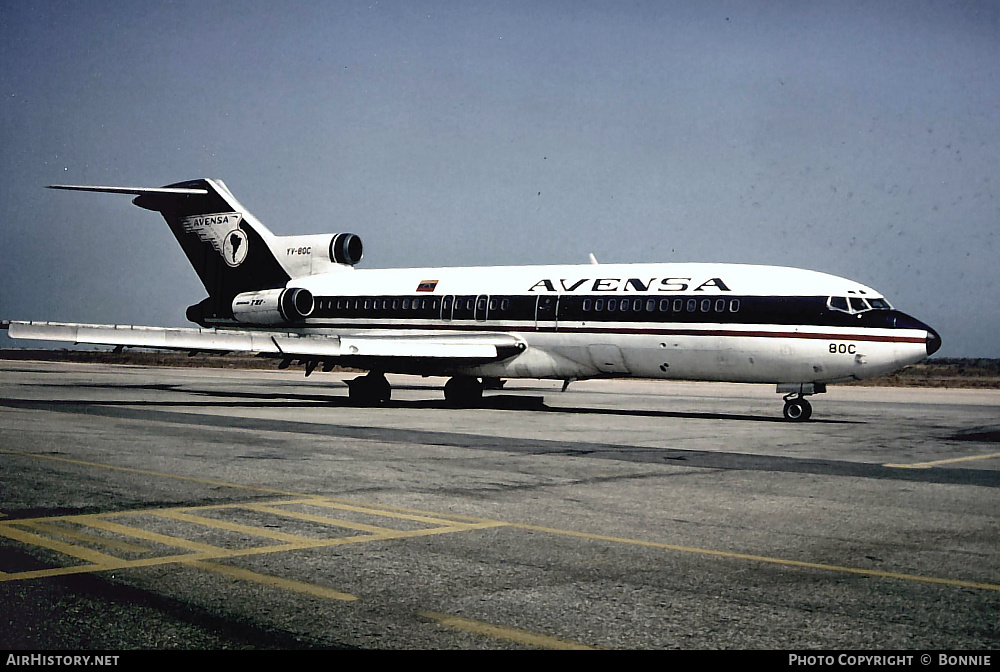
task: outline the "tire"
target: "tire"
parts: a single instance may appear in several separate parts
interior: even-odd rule
[[[383,375],[372,380],[373,396],[378,403],[387,403],[391,397],[391,386]]]
[[[375,406],[389,401],[391,397],[391,386],[383,375],[368,374],[349,381],[349,397],[352,403],[359,406]]]
[[[790,400],[786,402],[783,411],[784,419],[795,422],[803,422],[808,420],[811,416],[812,409],[810,404],[805,398],[799,398]]]
[[[450,406],[467,408],[476,406],[482,399],[484,386],[478,379],[469,377],[453,377],[447,382],[444,388],[445,399]]]

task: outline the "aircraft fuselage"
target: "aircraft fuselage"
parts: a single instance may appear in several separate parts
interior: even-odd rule
[[[483,332],[513,334],[527,346],[513,358],[473,366],[431,367],[444,375],[578,379],[602,376],[623,376],[761,383],[832,382],[877,376],[927,357],[939,342],[936,332],[917,320],[890,307],[876,290],[840,277],[793,268],[726,264],[683,263],[546,266],[343,270],[291,280],[287,287],[307,290],[313,298],[312,311],[289,330],[301,334],[349,333],[386,336]],[[386,371],[428,371],[425,362],[411,361],[381,367]],[[838,310],[831,305],[833,297],[845,299],[849,310]],[[230,319],[207,322],[220,327],[235,324]],[[860,310],[850,310],[853,298]],[[254,326],[241,320],[241,329]]]
[[[368,369],[370,373],[351,382],[350,397],[362,404],[388,401],[391,389],[383,374],[396,372],[451,376],[444,395],[456,404],[480,398],[488,378],[536,378],[575,379],[622,376],[776,384],[785,397],[785,418],[807,420],[812,410],[804,396],[824,391],[826,383],[874,377],[921,360],[941,347],[940,335],[924,323],[895,309],[875,290],[845,278],[796,268],[712,263],[614,264],[449,268],[355,269],[364,252],[359,236],[349,233],[276,236],[241,205],[222,181],[205,178],[156,188],[73,185],[54,185],[56,189],[133,195],[136,206],[161,213],[209,294],[186,313],[203,330],[27,322],[4,323],[12,337],[207,351],[242,351],[279,358],[283,368],[297,361],[308,375],[320,365],[327,371],[337,364]]]

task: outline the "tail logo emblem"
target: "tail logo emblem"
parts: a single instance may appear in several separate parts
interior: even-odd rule
[[[223,250],[223,257],[227,264],[232,267],[239,266],[247,256],[248,246],[248,242],[246,234],[241,229],[235,229],[226,234]]]
[[[209,244],[222,258],[229,267],[237,267],[245,260],[249,248],[247,235],[239,226],[242,220],[242,214],[234,212],[223,213],[199,214],[182,218],[180,222],[185,233],[194,234],[203,242]]]

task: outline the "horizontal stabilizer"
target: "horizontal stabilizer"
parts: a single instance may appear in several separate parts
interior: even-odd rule
[[[77,185],[50,185],[46,187],[52,189],[76,191],[83,191],[105,193],[114,193],[136,195],[156,194],[171,195],[205,195],[209,193],[206,189],[194,188],[182,188],[166,187],[156,188],[134,187],[97,186]]]

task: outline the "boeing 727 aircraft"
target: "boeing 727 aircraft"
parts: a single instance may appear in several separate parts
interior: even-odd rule
[[[929,325],[894,309],[878,291],[848,279],[796,268],[712,263],[625,264],[359,270],[363,241],[353,233],[276,236],[247,211],[220,180],[202,179],[156,188],[55,185],[53,189],[130,194],[136,206],[161,213],[208,291],[208,297],[187,309],[187,318],[201,327],[196,329],[11,321],[4,324],[13,338],[210,352],[242,351],[281,359],[280,369],[297,362],[309,376],[318,366],[327,372],[337,364],[370,371],[349,383],[349,398],[360,404],[387,402],[392,391],[384,373],[408,373],[451,377],[443,391],[448,402],[474,406],[487,384],[506,378],[582,379],[600,377],[633,377],[777,384],[777,393],[785,393],[784,417],[804,421],[812,415],[807,395],[824,392],[828,383],[874,377],[921,360],[939,349],[942,339]]]

